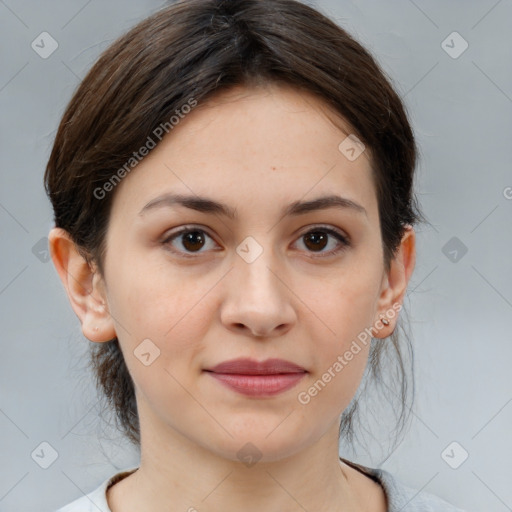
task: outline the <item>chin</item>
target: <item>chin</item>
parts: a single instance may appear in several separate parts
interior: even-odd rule
[[[260,422],[258,426],[253,422],[249,425],[239,425],[235,430],[233,424],[225,427],[234,437],[230,437],[224,430],[217,444],[210,436],[203,445],[207,449],[215,452],[223,458],[236,462],[241,462],[249,467],[257,462],[273,462],[286,459],[301,450],[307,440],[299,438],[298,433],[283,427],[287,420],[280,425],[283,419],[282,415],[278,421],[266,422]]]

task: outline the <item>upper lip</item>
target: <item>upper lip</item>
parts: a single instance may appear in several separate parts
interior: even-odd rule
[[[302,373],[307,371],[304,368],[292,362],[276,358],[259,361],[248,358],[239,358],[231,360],[225,361],[206,370],[217,373],[250,375],[264,375],[290,373]]]

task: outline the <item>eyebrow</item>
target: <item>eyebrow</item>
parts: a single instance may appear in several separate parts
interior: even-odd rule
[[[235,209],[227,205],[206,197],[175,194],[168,193],[157,197],[146,204],[139,213],[141,216],[148,211],[163,207],[172,207],[177,205],[205,213],[211,213],[221,215],[233,220],[237,217]],[[360,214],[368,215],[366,209],[361,205],[350,199],[335,195],[330,195],[307,201],[295,201],[283,209],[282,216],[295,216],[329,208],[348,209]]]

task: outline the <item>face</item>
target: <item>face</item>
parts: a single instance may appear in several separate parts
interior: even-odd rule
[[[115,191],[107,237],[104,282],[104,294],[111,331],[102,325],[105,340],[116,334],[135,385],[141,423],[160,435],[177,435],[233,461],[239,448],[250,440],[268,461],[284,457],[312,444],[336,424],[356,392],[366,365],[369,347],[361,335],[402,298],[406,282],[385,273],[378,212],[378,205],[367,150],[354,160],[344,155],[338,147],[351,131],[312,95],[275,85],[257,89],[235,88],[192,110],[155,149],[124,178]],[[261,361],[276,357],[296,364],[306,370],[286,381],[295,385],[274,394],[249,395],[232,387],[208,370],[222,362],[243,357]],[[381,325],[375,337],[386,337],[392,332],[395,317],[388,327]],[[190,197],[188,205],[162,198],[167,194]],[[199,197],[224,205],[225,212],[218,207],[191,202]],[[333,196],[350,200],[319,204],[315,200]]]

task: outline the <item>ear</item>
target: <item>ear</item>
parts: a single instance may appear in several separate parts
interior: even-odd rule
[[[116,337],[113,320],[109,314],[107,300],[105,283],[97,270],[92,268],[90,264],[84,259],[77,249],[68,232],[60,228],[52,228],[48,236],[50,253],[52,260],[66,291],[72,307],[75,313],[81,321],[82,331],[85,337],[94,342],[101,342],[108,341]]]
[[[377,310],[378,316],[374,320],[374,325],[378,331],[375,337],[380,338],[384,338],[392,334],[395,328],[406,291],[409,280],[414,269],[416,258],[415,232],[412,226],[408,225],[402,238],[400,246],[390,265],[390,270],[384,275],[381,287],[381,292],[379,297]],[[380,319],[387,319],[390,325],[385,325]]]

